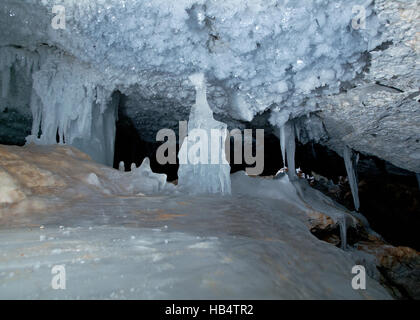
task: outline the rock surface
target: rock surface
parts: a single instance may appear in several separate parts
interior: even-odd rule
[[[368,241],[362,241],[356,244],[357,249],[374,256],[374,260],[377,268],[381,274],[382,280],[384,282],[393,289],[393,294],[400,298],[420,299],[420,289],[418,283],[420,275],[420,253],[413,249],[406,247],[396,247],[386,244],[380,239],[370,236]]]

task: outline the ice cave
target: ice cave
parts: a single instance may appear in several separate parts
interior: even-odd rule
[[[420,2],[415,0],[0,0],[0,299],[381,299],[420,299],[420,79],[419,58]]]

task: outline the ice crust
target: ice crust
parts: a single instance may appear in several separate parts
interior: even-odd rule
[[[88,66],[80,79],[72,70],[67,70],[68,76],[63,75],[64,70],[58,70],[57,77],[50,75],[54,87],[56,82],[83,83],[88,78],[87,91],[93,91],[100,83],[110,92],[117,88],[130,93],[134,85],[145,99],[159,98],[188,107],[193,99],[194,92],[189,87],[187,79],[191,73],[199,71],[205,73],[208,81],[209,100],[214,111],[229,115],[240,120],[250,121],[257,114],[269,109],[275,112],[283,110],[305,112],[316,108],[315,104],[309,103],[305,110],[297,109],[302,102],[320,94],[338,93],[341,84],[354,79],[366,65],[365,51],[380,43],[381,27],[375,14],[372,10],[372,1],[359,0],[347,1],[310,1],[306,0],[292,1],[256,0],[244,1],[182,0],[174,2],[162,1],[127,1],[105,0],[98,1],[48,0],[12,0],[1,6],[0,38],[5,46],[20,45],[30,52],[38,52],[41,42],[59,50],[51,50],[50,54],[57,56],[69,55]],[[51,28],[52,6],[62,4],[66,9],[66,30],[55,30]],[[354,14],[352,10],[355,5],[365,5],[367,29],[353,29],[351,25]],[[80,99],[80,88],[74,88],[73,100],[84,103],[94,101],[92,97]],[[82,108],[74,107],[73,112],[83,118]],[[55,92],[54,88],[48,89],[43,86],[42,91]],[[98,80],[94,73],[99,73],[103,79]],[[3,73],[7,81],[7,69]]]

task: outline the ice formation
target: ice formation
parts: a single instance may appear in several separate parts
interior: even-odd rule
[[[192,106],[188,123],[188,136],[184,139],[181,147],[179,153],[180,166],[178,172],[178,185],[182,188],[186,188],[188,192],[196,194],[205,193],[214,193],[231,194],[230,175],[230,166],[226,159],[225,148],[225,142],[227,135],[227,127],[224,123],[217,121],[213,118],[213,113],[207,101],[206,86],[204,76],[202,73],[193,75],[189,78],[194,85],[196,90],[196,103]]]
[[[125,165],[123,161],[120,161],[119,166],[118,167],[119,171],[124,172],[125,170]]]
[[[174,2],[160,1],[122,1],[117,0],[89,1],[62,0],[58,2],[66,7],[66,29],[58,30],[51,29],[51,8],[58,3],[54,0],[29,0],[25,1],[11,0],[1,7],[0,35],[5,46],[24,44],[26,49],[35,52],[42,43],[70,55],[91,68],[99,70],[110,89],[117,87],[129,91],[133,85],[144,99],[151,99],[158,96],[173,104],[178,103],[187,107],[194,94],[185,82],[188,75],[199,70],[211,75],[208,79],[209,100],[215,111],[248,121],[252,120],[255,115],[269,109],[273,110],[290,109],[306,112],[316,106],[298,109],[302,102],[316,95],[321,91],[326,94],[338,92],[341,83],[353,80],[366,64],[364,53],[380,43],[379,24],[371,3],[361,0],[343,1],[278,1],[255,0],[242,2],[234,1],[202,1],[182,0]],[[354,17],[352,9],[356,5],[366,5],[366,29],[353,30],[349,27]],[[31,11],[24,10],[23,6],[31,5]],[[11,25],[14,32],[9,32]]]
[[[27,138],[28,143],[47,144],[63,143],[75,146],[81,150],[87,152],[94,160],[107,165],[112,165],[113,161],[115,133],[115,125],[117,113],[117,101],[108,90],[100,85],[100,77],[86,65],[81,64],[69,57],[65,56],[57,58],[53,55],[48,55],[40,70],[33,74],[33,87],[31,101],[31,107],[33,118],[32,135]]]
[[[352,196],[353,196],[354,204],[356,211],[358,211],[360,206],[358,191],[358,184],[354,166],[353,153],[353,151],[347,146],[345,146],[343,151],[343,155],[346,169],[351,190]]]
[[[105,274],[111,278],[119,277],[121,257],[131,259],[125,270],[130,274],[129,282],[141,275],[148,290],[135,291],[144,298],[169,296],[177,277],[187,276],[183,285],[189,290],[177,296],[211,297],[214,278],[220,291],[232,291],[239,297],[246,297],[248,283],[237,270],[250,271],[253,296],[263,292],[268,297],[371,297],[348,287],[348,270],[354,263],[348,253],[314,240],[305,227],[303,194],[314,210],[325,212],[341,225],[341,246],[346,249],[346,229],[349,224],[343,211],[295,179],[295,139],[319,141],[325,137],[324,120],[341,153],[344,134],[354,149],[361,151],[365,148],[379,156],[385,155],[396,163],[418,172],[419,154],[417,144],[409,144],[418,130],[418,108],[410,90],[418,90],[418,81],[412,77],[418,57],[416,41],[399,33],[409,34],[412,15],[404,9],[417,10],[417,4],[407,5],[410,1],[321,0],[317,1],[235,0],[124,1],[116,0],[86,1],[64,0],[7,0],[0,5],[0,104],[33,116],[32,134],[26,140],[38,144],[64,144],[76,146],[103,164],[112,165],[118,98],[117,90],[136,102],[128,106],[138,130],[144,130],[137,111],[154,102],[149,127],[165,127],[168,111],[178,115],[189,109],[194,93],[186,80],[189,74],[201,69],[208,79],[208,106],[204,81],[199,75],[193,78],[196,88],[196,102],[191,111],[189,133],[182,146],[179,186],[193,193],[231,193],[229,170],[222,151],[219,164],[193,165],[187,162],[194,129],[226,129],[226,125],[214,120],[213,111],[229,121],[250,121],[267,111],[272,115],[271,124],[279,129],[283,161],[289,166],[289,175],[269,182],[237,174],[232,180],[234,197],[224,197],[222,201],[208,197],[190,207],[191,216],[184,215],[185,193],[163,197],[169,204],[165,207],[160,198],[142,196],[160,192],[168,187],[165,176],[153,173],[147,158],[138,169],[133,165],[130,173],[95,166],[73,149],[26,146],[22,152],[41,152],[34,166],[18,159],[20,172],[13,172],[13,166],[2,158],[0,174],[0,218],[6,222],[13,212],[33,213],[38,207],[36,198],[27,203],[25,197],[37,198],[44,187],[54,191],[66,185],[66,193],[58,195],[75,205],[71,209],[63,207],[51,215],[29,216],[35,222],[95,223],[107,225],[92,237],[82,229],[75,229],[69,244],[63,234],[52,232],[60,241],[48,243],[69,248],[63,260],[79,262],[73,240],[90,254],[88,243],[94,243],[95,252],[105,265],[112,253],[112,268]],[[125,242],[126,225],[156,223],[173,218],[176,210],[175,218],[184,218],[180,233],[156,233],[151,229],[133,231],[140,241]],[[355,206],[358,211],[357,181],[351,148],[344,148],[344,158]],[[66,30],[51,29],[52,5],[63,4],[67,13]],[[371,124],[385,126],[378,132],[385,135],[394,127],[408,128],[403,135],[396,129],[394,147],[388,148],[390,140],[368,134]],[[364,92],[366,84],[358,80],[401,87],[404,93]],[[354,10],[358,4],[366,9],[366,28],[353,28]],[[196,231],[199,225],[206,236],[219,232],[223,238],[220,242],[212,239],[197,243],[197,237],[188,235]],[[74,267],[83,288],[89,288],[91,274],[85,272],[81,262]],[[200,261],[194,253],[195,248],[208,248],[205,264],[185,266],[185,261]],[[212,266],[223,255],[223,269],[212,277],[198,271]],[[116,293],[101,283],[93,287],[98,297],[116,297]],[[383,96],[391,102],[391,115],[405,115],[383,122]],[[22,278],[11,275],[7,285],[11,293],[19,292]],[[315,117],[297,123],[296,118],[321,109],[324,113],[323,122]],[[360,117],[363,123],[355,129],[367,135],[349,134],[347,125]],[[255,265],[261,251],[267,259],[263,272]],[[394,151],[402,136],[408,137],[399,149],[410,154],[408,158]],[[10,255],[25,248],[6,242]],[[20,235],[32,246],[34,232],[30,231]],[[46,273],[36,262],[33,272],[43,278]],[[375,297],[387,297],[379,287],[372,286]],[[321,282],[314,284],[304,277],[310,272]],[[277,283],[279,265],[287,281]],[[372,111],[374,101],[381,112],[366,112],[365,101]],[[47,265],[55,259],[41,249],[36,254],[48,256]],[[52,175],[48,168],[67,163]],[[55,209],[54,202],[44,197],[50,211]],[[114,197],[102,197],[109,185]],[[222,150],[225,136],[221,135],[217,149]],[[34,173],[37,179],[22,176],[22,172]],[[80,221],[80,212],[87,213],[88,220]],[[178,271],[171,273],[165,270],[173,264]],[[2,272],[9,272],[12,267],[2,264]],[[170,254],[181,251],[183,260]],[[13,83],[17,77],[24,82],[18,86]],[[69,290],[67,297],[75,297],[77,292]],[[125,227],[109,228],[109,222],[119,225]],[[211,210],[214,215],[208,221],[207,213]],[[1,238],[9,239],[8,234],[0,233]],[[20,215],[15,215],[13,222],[19,221]],[[232,231],[239,239],[230,238]],[[204,287],[196,288],[198,280]],[[55,295],[50,289],[46,294]]]
[[[296,147],[295,140],[295,130],[294,126],[292,122],[289,121],[280,127],[280,133],[281,149],[283,158],[283,162],[286,163],[285,154],[287,158],[288,175],[292,178],[296,177],[295,162],[295,151]]]
[[[299,138],[299,132],[295,126],[294,120],[289,120],[290,115],[287,110],[284,110],[280,112],[272,112],[269,121],[272,125],[278,128],[279,132],[278,136],[280,141],[280,145],[283,163],[286,168],[286,164],[288,168],[288,174],[291,179],[296,178],[295,158],[296,142],[296,132]]]
[[[130,194],[134,195],[139,194],[153,194],[161,192],[170,187],[166,184],[167,176],[164,174],[155,173],[151,170],[149,158],[146,157],[137,169],[136,165],[133,163],[131,167],[131,171],[125,172],[121,168],[117,171],[111,170],[107,177],[112,180],[115,184],[119,185],[123,189]]]
[[[98,176],[94,173],[91,173],[87,176],[86,181],[87,183],[91,185],[95,186],[99,188],[102,188],[102,185],[100,181],[99,180]]]
[[[339,221],[340,231],[341,247],[344,251],[347,247],[347,228],[346,217],[344,214],[343,216]]]

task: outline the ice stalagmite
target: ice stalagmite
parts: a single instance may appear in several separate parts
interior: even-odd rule
[[[125,172],[124,167],[124,163],[122,160],[119,165],[119,171],[112,170],[108,175],[108,178],[112,180],[114,185],[122,186],[121,190],[124,190],[130,194],[142,195],[143,194],[152,194],[157,193],[169,188],[166,183],[167,179],[166,174],[154,173],[150,166],[150,159],[146,157],[138,168],[134,162],[130,165],[131,171]]]
[[[225,142],[227,134],[227,127],[224,123],[217,121],[213,118],[213,113],[208,104],[206,94],[206,86],[204,76],[202,73],[190,76],[190,80],[194,84],[196,91],[196,103],[192,106],[189,118],[188,127],[188,135],[183,142],[179,154],[180,165],[178,173],[178,184],[181,188],[185,188],[189,193],[196,194],[216,193],[227,194],[231,194],[230,167],[226,159],[225,150]]]
[[[349,182],[351,189],[352,194],[356,211],[358,211],[360,206],[358,192],[358,187],[357,180],[354,167],[353,164],[353,152],[347,145],[346,147],[345,145],[343,154],[344,160]]]
[[[150,163],[150,159],[146,157],[143,161],[139,168],[135,168],[132,172],[133,177],[134,175],[133,181],[139,185],[143,184],[149,188],[151,192],[157,192],[164,189],[166,182],[167,178],[166,174],[161,174],[155,173],[151,170]]]

